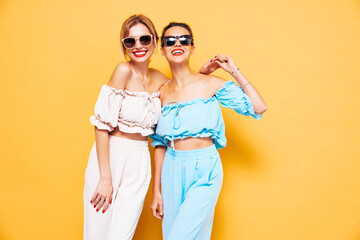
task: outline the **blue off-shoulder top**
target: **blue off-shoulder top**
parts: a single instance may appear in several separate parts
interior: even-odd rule
[[[172,148],[174,139],[182,139],[190,137],[196,138],[199,137],[212,137],[217,150],[226,146],[225,127],[220,105],[221,105],[227,108],[234,109],[237,113],[248,116],[249,115],[258,120],[262,117],[262,114],[257,114],[254,112],[253,105],[250,99],[240,87],[232,81],[226,81],[223,85],[213,96],[207,99],[201,98],[197,98],[180,103],[176,102],[168,102],[162,109],[161,114],[154,133],[149,137],[153,140],[152,145],[154,147],[160,145],[168,146],[170,141]]]

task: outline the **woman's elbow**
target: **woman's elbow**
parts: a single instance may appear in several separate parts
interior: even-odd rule
[[[255,109],[254,110],[255,113],[257,114],[261,114],[267,111],[267,107],[268,106],[264,105],[260,107],[258,107]]]

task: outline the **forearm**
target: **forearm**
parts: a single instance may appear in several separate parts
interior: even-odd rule
[[[166,147],[164,146],[156,146],[154,152],[154,168],[153,187],[153,192],[155,193],[160,192],[161,180],[161,175],[162,167],[165,156],[166,151]]]
[[[249,82],[237,67],[234,67],[234,70],[230,73],[235,79],[246,94],[250,99],[253,105],[253,106],[255,113],[262,113],[266,111],[267,109],[266,105],[264,101],[261,96],[253,85],[253,84]]]
[[[103,179],[111,180],[110,162],[109,159],[109,134],[107,130],[99,130],[96,126],[95,128],[96,148],[98,161],[99,165],[100,174],[100,178]]]

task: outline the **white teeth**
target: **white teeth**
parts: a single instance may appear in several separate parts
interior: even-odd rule
[[[182,54],[183,52],[184,51],[177,50],[172,53],[174,54]]]
[[[139,52],[134,52],[134,55],[142,55],[146,53],[146,51],[143,51]]]

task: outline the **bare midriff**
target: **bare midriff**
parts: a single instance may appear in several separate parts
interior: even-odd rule
[[[126,139],[133,140],[147,141],[148,139],[148,137],[147,136],[143,136],[139,133],[128,133],[119,131],[119,130],[120,129],[116,128],[109,134],[112,136],[118,137]]]
[[[210,137],[198,138],[194,138],[191,137],[183,139],[178,139],[174,140],[174,148],[177,150],[192,150],[204,148],[208,147],[214,144],[213,139]],[[171,144],[169,141],[169,146],[171,146]]]

